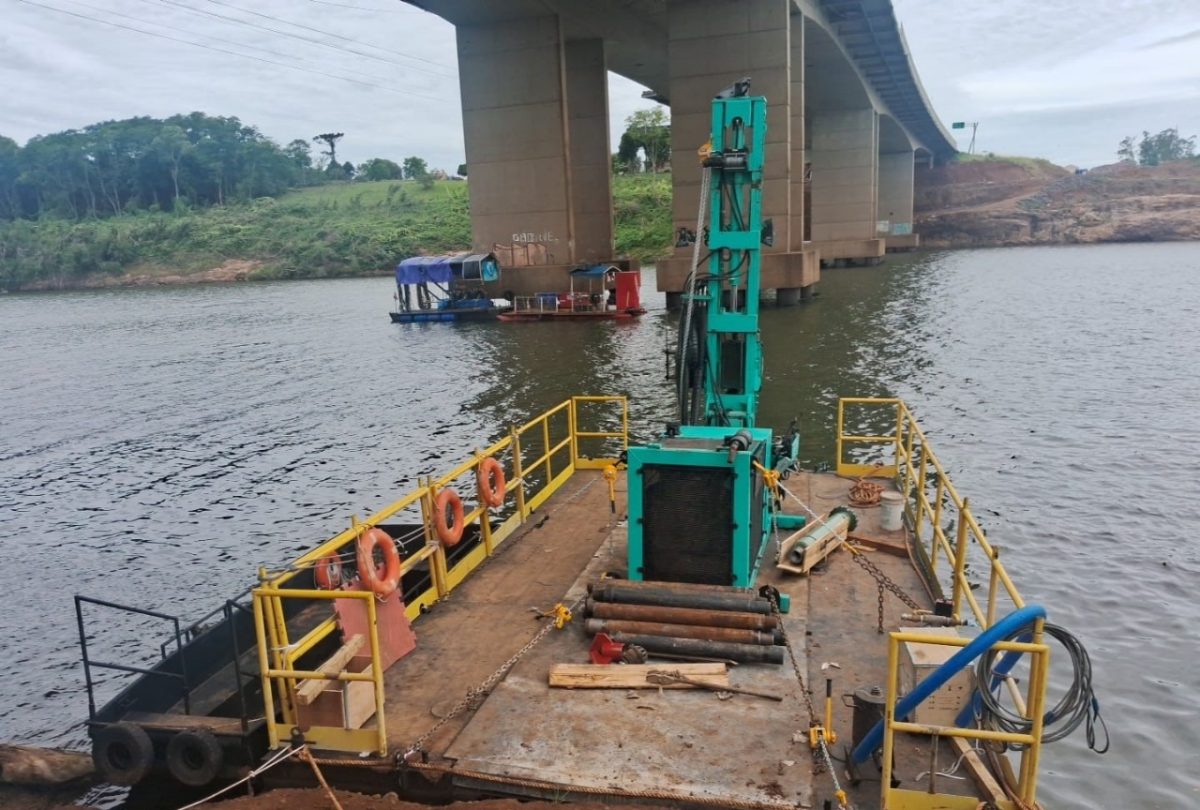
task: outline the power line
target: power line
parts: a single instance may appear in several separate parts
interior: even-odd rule
[[[309,0],[309,2],[316,3],[322,5],[334,6],[344,8],[367,12],[396,13],[404,13],[402,9],[398,8],[370,8],[334,2],[327,0]]]
[[[81,0],[65,0],[67,2],[110,15],[127,19],[145,25],[149,25],[190,34],[196,33],[189,29],[160,22],[148,20],[86,3]],[[196,34],[202,37],[219,43],[248,49],[286,58],[293,58],[295,54],[290,54],[251,44],[237,41],[224,39],[207,34]],[[388,81],[388,79],[372,76],[371,78],[383,81]]]
[[[180,8],[193,13],[213,18],[225,22],[265,31],[312,44],[316,44],[343,53],[350,53],[367,58],[413,70],[423,70],[371,54],[340,46],[302,35],[269,27],[249,21],[196,8],[175,0],[158,0],[158,2]],[[153,4],[153,0],[142,0]]]
[[[142,29],[52,6],[46,5],[30,0],[16,0],[23,4],[72,16],[80,19],[179,43],[186,44],[216,52],[249,59],[290,69],[340,80],[379,90],[407,95],[417,95],[405,91],[331,73],[279,62],[252,55],[224,49],[185,39]],[[431,98],[424,96],[417,96],[421,98]]]
[[[447,67],[431,60],[396,52],[392,49],[364,42],[323,29],[273,16],[218,0],[207,0],[207,2],[243,13],[291,26],[350,43],[377,49],[382,52],[426,63],[441,68]],[[392,60],[386,59],[346,48],[351,52],[371,58],[375,58],[408,67]],[[438,74],[450,78],[454,78],[454,74]],[[423,69],[414,67],[410,69],[419,70]],[[330,45],[322,42],[319,44]]]

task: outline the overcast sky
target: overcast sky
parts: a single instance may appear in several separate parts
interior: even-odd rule
[[[397,0],[0,0],[0,133],[23,143],[31,136],[136,115],[166,116],[195,110],[238,117],[282,143],[331,130],[346,132],[338,156],[358,163],[370,157],[424,156],[432,166],[452,169],[464,160],[452,26]],[[943,121],[979,121],[977,150],[1035,156],[1086,167],[1112,161],[1121,136],[1177,126],[1185,136],[1200,132],[1200,0],[893,0],[928,94]],[[638,84],[610,75],[610,106],[614,146],[625,116],[648,105]]]

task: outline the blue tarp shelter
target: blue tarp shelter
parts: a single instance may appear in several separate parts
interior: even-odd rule
[[[499,279],[500,271],[499,263],[493,254],[472,254],[465,253],[441,256],[421,256],[404,259],[396,266],[396,283],[402,285],[429,282],[445,285],[455,280],[468,281],[494,281]]]

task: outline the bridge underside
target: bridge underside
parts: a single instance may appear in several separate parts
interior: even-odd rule
[[[408,0],[456,24],[474,249],[496,252],[505,268],[504,287],[519,294],[565,287],[569,268],[614,260],[606,73],[611,70],[650,87],[649,95],[672,106],[673,230],[696,231],[700,170],[690,157],[707,138],[709,101],[715,93],[747,75],[769,104],[764,216],[774,221],[775,243],[763,251],[763,283],[783,304],[796,302],[817,282],[821,265],[878,262],[887,249],[916,246],[912,226],[913,162],[945,158],[955,149],[926,100],[888,0],[597,0],[585,4],[566,0]],[[691,268],[691,248],[681,247],[658,265],[658,285],[676,302]]]

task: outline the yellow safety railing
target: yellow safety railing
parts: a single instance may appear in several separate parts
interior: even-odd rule
[[[368,591],[334,591],[303,589],[283,589],[264,587],[253,590],[253,609],[260,671],[262,676],[264,706],[268,707],[265,716],[270,746],[274,748],[280,745],[280,725],[272,708],[278,693],[280,713],[287,729],[299,724],[296,693],[298,681],[306,680],[353,682],[370,681],[374,688],[375,728],[352,728],[318,725],[304,725],[304,740],[317,747],[343,751],[374,751],[381,756],[387,756],[387,741],[385,724],[383,680],[378,635],[375,594]],[[293,645],[289,643],[283,603],[285,599],[321,600],[360,599],[366,604],[368,623],[368,644],[371,661],[369,669],[363,672],[302,670],[296,664],[319,640],[306,639]]]
[[[902,400],[893,398],[844,398],[839,400],[837,418],[837,473],[844,476],[880,476],[894,479],[905,498],[905,514],[933,577],[939,577],[939,562],[943,557],[952,568],[950,575],[954,616],[962,618],[962,604],[967,605],[979,626],[985,629],[995,623],[999,601],[1006,597],[1014,609],[1024,607],[1025,603],[999,558],[999,550],[990,543],[971,510],[969,500],[958,493],[911,412]],[[969,548],[973,541],[987,559],[989,582],[985,605],[980,604],[966,576]],[[865,422],[871,425],[888,424],[888,433],[854,435],[846,433],[846,410],[848,406],[858,409]],[[891,458],[875,464],[846,459],[846,451],[850,445],[891,448]],[[953,538],[948,532],[947,525],[953,525]]]
[[[333,595],[366,598],[369,592],[317,591],[295,585],[297,576],[331,554],[353,559],[357,541],[365,531],[403,513],[418,510],[424,545],[401,563],[402,576],[426,564],[430,582],[421,592],[404,594],[406,616],[412,620],[453,591],[579,469],[603,469],[617,460],[613,457],[589,457],[581,452],[581,442],[618,442],[623,450],[628,448],[628,402],[625,396],[577,396],[558,404],[472,456],[440,477],[419,479],[417,488],[362,521],[352,516],[350,527],[300,557],[282,573],[260,575],[262,586],[254,591],[255,610],[265,613],[265,620],[256,626],[260,657],[268,650],[274,657],[272,670],[262,666],[265,704],[271,706],[272,695],[279,695],[279,711],[286,723],[295,722],[294,691],[298,681],[318,676],[292,669],[299,659],[337,631],[337,621],[332,615],[292,643],[287,638],[283,599],[330,599]],[[464,501],[464,536],[478,536],[478,544],[452,561],[434,531],[435,503],[440,490],[453,486]],[[492,457],[504,467],[508,493],[505,505],[490,509],[479,495],[476,482],[480,463]],[[351,751],[372,750],[372,746],[362,747],[362,734],[317,733],[323,748]],[[580,419],[596,416],[584,412],[607,407],[609,425],[619,425],[619,429],[579,430]],[[272,746],[278,745],[277,725],[271,709],[266,710]],[[382,718],[382,673],[374,666],[371,674],[379,679],[377,717]],[[343,673],[333,680],[366,680],[357,673]],[[387,749],[380,730],[381,755]],[[374,603],[371,599],[371,624],[374,629]],[[271,680],[279,681],[279,688],[271,691]],[[612,415],[614,405],[619,409],[619,416]],[[305,731],[306,739],[317,740]],[[277,652],[287,647],[287,655]]]
[[[896,719],[895,712],[899,690],[899,644],[914,643],[964,647],[970,643],[970,639],[954,636],[932,636],[919,633],[891,632],[888,643],[888,667],[882,759],[883,769],[881,780],[883,793],[881,806],[890,810],[975,810],[979,805],[979,798],[971,796],[957,796],[891,787],[894,738],[896,732],[922,734],[936,738],[955,737],[984,741],[1001,742],[1025,746],[1021,756],[1017,792],[1025,806],[1033,806],[1036,800],[1037,772],[1041,754],[1046,686],[1049,663],[1049,646],[1039,642],[995,642],[991,648],[996,650],[1029,654],[1031,662],[1028,689],[1021,710],[1031,721],[1030,734],[900,721]],[[998,805],[1004,810],[1014,807],[1012,802],[1001,800]]]
[[[904,498],[904,515],[916,541],[916,550],[928,569],[934,589],[942,590],[940,560],[947,561],[953,616],[962,621],[965,604],[978,627],[986,629],[994,625],[1001,602],[1007,600],[1009,609],[1023,608],[1026,604],[999,558],[999,549],[991,544],[971,511],[969,499],[960,496],[907,405],[899,398],[841,398],[837,410],[837,474],[852,477],[878,476],[893,479]],[[930,793],[890,789],[890,745],[894,731],[1001,740],[1029,745],[1022,757],[1019,787],[1023,800],[1032,803],[1036,785],[1049,650],[1043,642],[1043,619],[1036,620],[1029,644],[997,643],[993,648],[1034,653],[1027,697],[1021,697],[1014,678],[1004,678],[1018,710],[1033,721],[1033,731],[1027,736],[971,729],[943,728],[895,721],[892,713],[897,689],[897,644],[911,642],[965,646],[969,640],[950,636],[936,637],[892,632],[889,641],[888,709],[885,736],[884,806],[890,808],[926,808]],[[987,561],[988,588],[984,605],[976,596],[965,573],[972,542]],[[852,448],[874,448],[882,458],[873,462],[847,457]],[[938,796],[947,801],[937,807],[974,809],[974,800]],[[847,432],[848,409],[866,432],[857,434]]]

